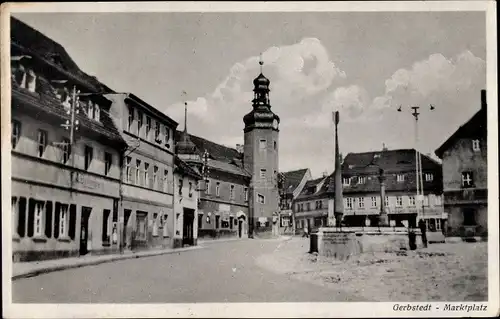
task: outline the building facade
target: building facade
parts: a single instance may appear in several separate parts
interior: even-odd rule
[[[467,122],[463,125],[434,152],[442,161],[442,165],[444,193],[444,209],[448,216],[448,224],[447,231],[450,236],[472,237],[477,236],[487,236],[488,205],[487,166],[487,113],[486,92],[484,89],[481,93],[481,109]]]
[[[196,172],[203,176],[197,188],[199,193],[198,208],[196,216],[197,226],[197,238],[201,239],[227,237],[248,237],[248,227],[249,187],[250,175],[243,167],[242,162],[243,156],[238,150],[214,143],[202,138],[187,133],[187,119],[183,131],[176,134],[176,152],[180,159],[185,162]],[[184,117],[187,118],[187,111]]]
[[[389,150],[385,149],[381,152],[349,153],[344,159],[342,165],[342,172],[344,211],[343,224],[350,226],[372,226],[377,225],[381,202],[380,193],[381,185],[379,176],[382,169],[385,186],[385,210],[388,215],[390,226],[406,226],[417,227],[417,213],[427,223],[429,230],[441,231],[446,218],[442,198],[442,172],[441,165],[426,155],[421,154],[422,160],[423,200],[417,210],[415,156],[416,151],[412,149]]]
[[[307,181],[311,180],[311,175],[310,170],[306,168],[306,169],[295,170],[281,173],[282,178],[281,187],[279,187],[280,195],[280,233],[292,233],[296,232],[295,209],[293,204],[297,197],[299,196]]]
[[[268,233],[272,231],[275,235],[278,226],[279,228],[279,194],[278,190],[279,140],[279,124],[280,120],[278,116],[272,112],[269,97],[269,88],[270,82],[261,72],[258,77],[253,81],[254,87],[254,98],[252,102],[253,110],[243,117],[244,125],[244,166],[251,176],[251,180],[249,188],[249,232],[250,236],[261,233]]]
[[[197,245],[198,231],[198,217],[199,219],[198,208],[199,193],[198,182],[203,178],[200,174],[177,156],[175,157],[174,180],[174,188],[176,194],[174,204],[174,225],[173,229],[174,247],[194,246]]]
[[[11,114],[11,128],[13,252],[13,261],[27,261],[110,252],[118,250],[118,241],[116,223],[118,217],[120,174],[120,156],[126,145],[108,115],[111,102],[98,93],[110,90],[94,78],[82,72],[61,46],[20,21],[12,17],[11,22]],[[70,114],[74,114],[73,122]]]
[[[307,181],[298,196],[294,201],[296,226],[299,232],[306,228],[310,231],[322,227],[328,227],[328,218],[329,200],[333,197],[330,191],[330,183],[333,181],[334,175],[323,176],[323,177]],[[333,210],[333,201],[331,204]]]
[[[170,118],[133,94],[129,93],[113,93],[105,96],[113,101],[110,112],[111,117],[127,145],[122,161],[121,184],[122,182],[120,209],[123,225],[122,230],[124,249],[141,249],[159,247],[175,247],[179,245],[174,237],[174,226],[177,221],[174,212],[174,133],[178,124]]]

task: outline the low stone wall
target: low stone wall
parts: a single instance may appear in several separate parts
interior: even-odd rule
[[[332,257],[336,259],[344,261],[355,255],[371,252],[386,252],[404,250],[411,250],[410,243],[409,234],[407,230],[395,231],[392,229],[369,230],[365,231],[353,230],[339,230],[331,228],[320,228],[317,233],[311,234],[311,241],[310,252],[317,252],[320,256]],[[419,230],[414,230],[416,249],[423,248],[423,244]]]

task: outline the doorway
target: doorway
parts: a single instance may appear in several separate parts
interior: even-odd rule
[[[82,255],[86,255],[89,251],[88,250],[88,231],[89,227],[88,227],[90,215],[92,210],[92,208],[83,206],[82,208],[81,215],[81,220],[80,225],[81,223],[80,236],[80,242],[79,253],[82,257]]]
[[[238,235],[240,239],[242,237],[243,221],[244,220],[240,219],[238,221]]]
[[[218,215],[215,216],[215,221],[216,223],[215,228],[218,229],[220,228],[220,216]]]
[[[183,246],[186,245],[190,245],[190,246],[194,245],[194,234],[193,230],[194,218],[194,210],[185,208],[183,210],[184,215],[183,222]]]

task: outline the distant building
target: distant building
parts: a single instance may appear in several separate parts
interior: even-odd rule
[[[127,145],[109,117],[110,101],[98,93],[112,91],[102,84],[97,79],[82,72],[60,45],[15,18],[11,18],[11,57],[12,115],[11,124],[12,190],[13,261],[26,261],[84,255],[90,252],[96,254],[117,251],[119,242],[117,227],[120,197],[120,158]],[[79,113],[75,115],[74,143],[70,142],[70,127],[62,125],[71,121],[68,114],[73,105],[78,105]],[[72,99],[71,91],[74,87],[82,93],[78,101]]]
[[[122,160],[122,170],[121,211],[123,215],[123,240],[125,249],[140,249],[156,247],[172,247],[181,246],[174,241],[174,226],[176,217],[173,210],[174,190],[173,180],[174,162],[174,145],[173,134],[178,124],[163,113],[131,93],[112,93],[105,96],[113,102],[110,114],[123,139],[127,142],[127,147]]]
[[[390,224],[401,227],[405,221],[409,226],[416,226],[417,220],[416,175],[415,163],[416,151],[412,149],[384,150],[378,152],[350,153],[343,159],[342,168],[342,174],[344,205],[344,214],[343,221],[345,225],[354,226],[376,225],[378,216],[380,212],[380,191],[379,170],[383,168],[385,179],[385,209],[388,215]],[[442,197],[442,173],[441,164],[426,155],[421,154],[423,186],[423,201],[420,210],[421,217],[426,221],[430,230],[441,230],[445,218]],[[333,179],[329,188],[333,191]]]
[[[442,159],[442,163],[444,194],[444,208],[448,216],[448,235],[467,237],[487,235],[488,204],[487,167],[487,114],[486,91],[481,90],[481,109],[445,141],[435,152],[438,157]]]
[[[299,231],[305,228],[310,230],[328,226],[328,218],[329,200],[334,197],[330,190],[330,183],[333,183],[334,176],[333,174],[312,180],[308,180],[305,184],[300,193],[294,202],[295,210],[294,212],[297,230]],[[333,209],[333,200],[331,204],[331,209]]]
[[[280,227],[282,232],[291,232],[294,228],[294,209],[293,204],[295,200],[299,195],[307,182],[311,179],[311,175],[310,171],[307,167],[306,169],[295,170],[281,173],[283,180],[282,190],[280,188]]]

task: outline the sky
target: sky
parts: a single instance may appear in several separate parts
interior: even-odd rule
[[[414,148],[418,137],[418,150],[431,154],[461,125],[480,109],[480,90],[486,88],[486,25],[484,12],[296,12],[178,13],[159,13],[17,13],[13,15],[62,45],[83,71],[94,76],[117,92],[131,92],[179,122],[178,130],[184,128],[184,100],[188,103],[188,132],[231,147],[243,143],[243,116],[251,111],[252,81],[260,72],[258,61],[262,52],[264,75],[270,79],[270,99],[273,111],[280,116],[279,159],[280,172],[309,167],[314,177],[334,169],[334,137],[332,111],[340,111],[339,140],[341,153],[377,151],[385,145],[389,149]],[[421,106],[417,135],[410,106]],[[400,105],[403,112],[396,112]]]

